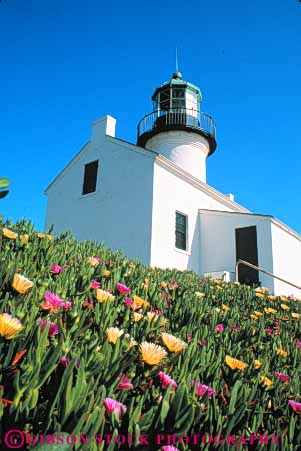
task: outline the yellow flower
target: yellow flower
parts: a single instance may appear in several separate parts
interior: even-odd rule
[[[271,386],[272,385],[273,385],[272,379],[271,381],[268,377],[262,376],[261,375],[260,381],[267,387]]]
[[[0,314],[0,336],[1,336],[7,339],[11,339],[15,337],[23,328],[19,320],[16,318],[6,313],[2,313],[4,314]]]
[[[143,315],[139,313],[135,312],[133,314],[133,321],[135,322],[139,322],[143,317]]]
[[[257,317],[259,317],[263,315],[263,313],[258,311],[254,311],[254,315]]]
[[[129,349],[130,349],[134,347],[138,344],[132,337],[129,343]]]
[[[260,380],[266,387],[271,387],[269,386],[273,385],[272,379],[271,381],[268,377],[264,376],[262,376],[261,375]]]
[[[260,293],[261,292],[256,292],[256,297],[259,298],[264,298],[264,294]]]
[[[150,321],[157,322],[160,317],[159,315],[154,312],[147,312],[147,317],[148,321]]]
[[[280,348],[279,347],[276,351],[277,355],[281,355],[282,356],[287,357],[288,353],[288,352]]]
[[[264,308],[265,313],[270,314],[276,314],[277,312],[277,310],[272,308]]]
[[[94,267],[98,266],[100,262],[98,258],[94,257],[88,257],[87,261],[90,265]]]
[[[162,281],[160,285],[161,285],[162,288],[166,288],[168,285],[168,283],[164,281]]]
[[[136,265],[132,263],[129,263],[129,267],[134,269]]]
[[[117,340],[123,335],[124,331],[119,329],[120,328],[114,327],[110,327],[106,330],[106,334],[109,342],[115,344],[116,344]]]
[[[222,304],[222,309],[225,311],[230,311],[231,310],[229,306]]]
[[[24,235],[20,235],[20,238],[23,244],[28,244],[29,239],[29,235],[27,234],[22,234]]]
[[[298,313],[292,312],[291,315],[294,319],[299,319],[300,315]]]
[[[268,298],[269,300],[273,301],[277,299],[278,298],[274,295],[269,295]]]
[[[261,290],[262,293],[266,293],[269,292],[269,288],[265,287],[262,287]]]
[[[283,303],[284,302],[288,301],[288,298],[287,297],[282,295],[281,297],[280,295],[280,299]]]
[[[141,360],[150,365],[158,365],[162,360],[166,358],[167,354],[163,347],[160,346],[153,343],[150,343],[145,341],[141,344],[140,348],[141,352]]]
[[[216,307],[215,310],[218,314],[221,310],[220,308]]]
[[[186,343],[180,339],[170,334],[166,333],[162,333],[162,339],[167,348],[172,352],[179,352],[183,350],[187,345],[187,343]]]
[[[281,308],[284,310],[290,310],[290,308],[285,304],[281,304]]]
[[[216,296],[214,295],[210,296],[213,298],[211,299],[216,299]]]
[[[199,292],[195,292],[196,297],[199,298],[204,298],[205,297],[205,293]]]
[[[258,320],[258,317],[256,315],[252,314],[251,313],[251,318],[255,320]]]
[[[14,276],[12,286],[15,290],[21,294],[25,294],[33,285],[33,282],[21,275],[16,273]]]
[[[114,296],[110,293],[101,289],[96,289],[96,297],[99,302],[102,303],[106,301],[108,301],[113,302],[115,298],[115,296]]]
[[[38,239],[39,238],[47,238],[48,240],[52,240],[52,236],[49,234],[47,234],[39,232],[37,234]]]
[[[7,228],[3,227],[5,228],[2,228],[2,233],[4,237],[11,239],[16,239],[18,235],[18,234],[12,231]]]
[[[233,358],[227,355],[225,358],[225,361],[228,366],[232,369],[245,370],[248,366],[247,364],[239,360]]]
[[[104,270],[103,269],[102,274],[104,277],[109,277],[111,273],[112,272],[108,270]]]
[[[255,360],[254,363],[254,367],[255,369],[259,369],[262,365],[262,364],[259,360]]]
[[[136,310],[142,307],[148,307],[150,305],[148,301],[146,301],[143,299],[135,295],[131,298],[133,299],[133,303],[131,304],[131,308],[134,310]]]

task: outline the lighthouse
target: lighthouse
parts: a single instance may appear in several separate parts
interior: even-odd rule
[[[91,137],[45,190],[47,195],[46,232],[53,224],[55,235],[70,229],[77,239],[97,241],[114,250],[120,250],[126,255],[153,267],[187,269],[203,275],[233,281],[237,278],[240,283],[268,287],[271,293],[301,296],[301,275],[299,262],[301,257],[301,235],[272,216],[252,212],[235,201],[233,195],[222,193],[206,182],[206,159],[216,151],[216,128],[213,118],[202,110],[202,95],[199,87],[183,79],[177,68],[170,80],[157,87],[152,96],[152,111],[141,119],[138,125],[137,142],[129,142],[115,135],[116,118],[107,115],[93,122]],[[252,266],[241,265],[242,260]]]
[[[207,157],[215,151],[217,145],[216,140],[216,128],[213,118],[209,115],[201,111],[202,94],[199,88],[195,85],[182,79],[182,75],[178,70],[172,76],[171,80],[164,83],[156,88],[152,96],[153,111],[142,118],[138,125],[138,130],[137,145],[155,151],[169,159],[179,167],[202,182],[206,182],[206,163]]]

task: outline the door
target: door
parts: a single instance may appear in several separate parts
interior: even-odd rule
[[[250,263],[258,267],[258,260],[257,237],[257,231],[256,226],[249,226],[251,227],[238,228],[235,230],[236,236],[236,262],[240,259]],[[238,278],[239,282],[249,285],[259,284],[259,278],[258,271],[254,269],[241,264],[238,269]]]

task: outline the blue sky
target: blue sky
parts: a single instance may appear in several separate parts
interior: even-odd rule
[[[232,192],[239,203],[256,213],[272,214],[301,232],[301,211],[298,206],[301,195],[300,181],[301,165],[300,125],[301,79],[301,3],[296,0],[211,1],[191,0],[187,2],[176,0],[144,2],[139,1],[63,0],[1,0],[0,5],[0,50],[1,60],[0,83],[0,134],[1,176],[11,178],[11,193],[0,204],[0,213],[15,220],[24,217],[32,219],[38,229],[43,229],[46,206],[45,188],[90,137],[92,121],[109,113],[117,118],[116,136],[135,143],[137,124],[144,114],[152,111],[150,97],[155,87],[170,78],[175,66],[175,47],[178,47],[180,68],[183,78],[200,86],[203,94],[202,110],[214,116],[217,127],[218,149],[207,163],[207,182],[224,193]]]

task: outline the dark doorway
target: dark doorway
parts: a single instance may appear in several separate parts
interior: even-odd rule
[[[256,226],[251,226],[249,227],[239,228],[235,230],[236,236],[236,257],[237,261],[241,259],[254,265],[258,267],[258,260],[257,237],[257,231]],[[259,278],[258,271],[254,269],[241,264],[238,269],[238,276],[239,282],[244,284],[251,285],[259,285]]]

